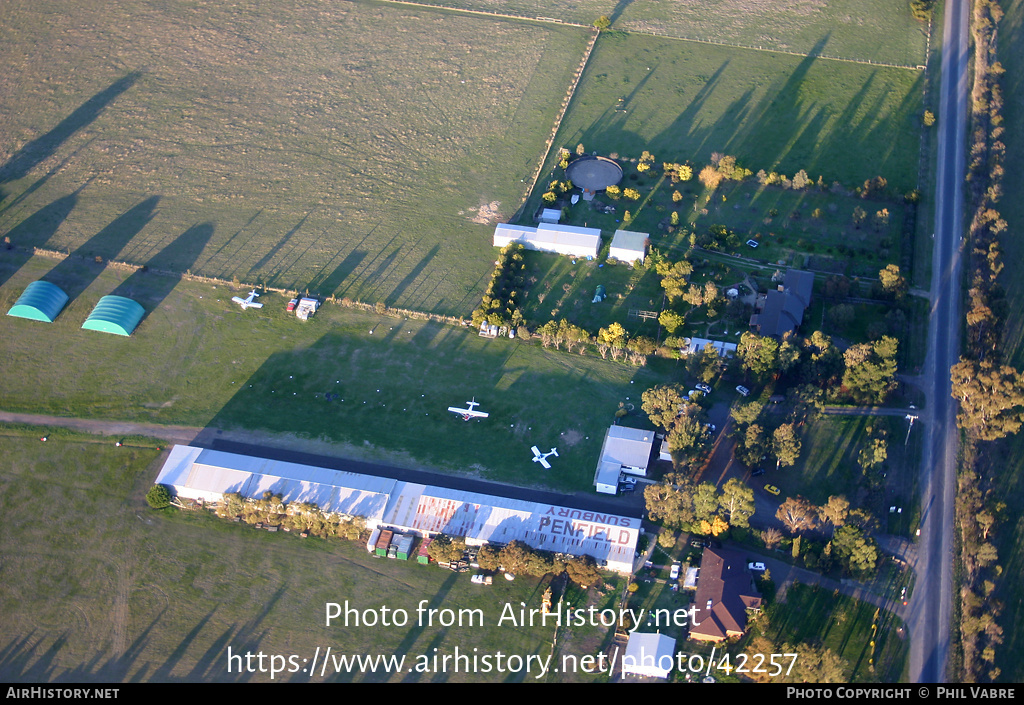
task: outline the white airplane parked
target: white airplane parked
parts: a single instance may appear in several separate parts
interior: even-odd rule
[[[232,297],[232,301],[238,303],[242,308],[244,310],[248,308],[262,308],[263,304],[255,302],[255,298],[260,295],[253,289],[245,299],[238,297]]]
[[[530,448],[534,454],[533,461],[541,464],[546,469],[550,469],[551,465],[547,462],[546,458],[552,455],[558,457],[557,448],[552,448],[550,452],[542,454],[536,445]]]
[[[468,421],[473,418],[486,418],[490,415],[485,412],[475,410],[474,407],[479,406],[481,403],[475,402],[475,396],[473,400],[474,401],[466,402],[468,408],[448,407],[448,411],[462,416],[464,421]]]

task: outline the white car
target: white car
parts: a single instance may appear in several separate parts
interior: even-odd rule
[[[705,393],[706,394],[711,394],[712,390],[711,386],[705,383],[699,383],[695,385],[696,389]]]
[[[679,563],[674,563],[671,568],[670,573],[670,580],[677,580],[679,576],[681,567]]]
[[[745,243],[750,247],[755,249],[757,248],[759,244],[756,240],[750,239]]]
[[[763,562],[748,562],[748,570],[759,572],[763,572],[767,569]]]
[[[738,393],[745,397],[749,396],[751,390],[741,385],[740,385],[735,388]]]

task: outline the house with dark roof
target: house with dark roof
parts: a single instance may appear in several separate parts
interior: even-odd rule
[[[761,610],[762,598],[754,586],[752,574],[748,571],[742,555],[726,550],[706,548],[703,553],[693,606],[692,621],[688,636],[694,640],[718,642],[741,635],[746,631],[748,609]]]
[[[804,312],[810,303],[813,290],[814,276],[811,272],[789,269],[786,273],[782,284],[762,296],[758,296],[755,306],[755,312],[751,317],[749,323],[760,335],[780,338],[789,332],[796,332],[802,323]]]

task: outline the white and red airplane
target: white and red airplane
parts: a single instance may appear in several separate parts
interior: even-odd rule
[[[462,416],[463,420],[468,421],[474,418],[482,419],[486,418],[490,415],[485,412],[475,410],[474,407],[479,406],[481,403],[475,402],[475,398],[471,401],[466,403],[468,408],[448,407],[448,411]]]
[[[557,449],[553,448],[547,453],[541,453],[537,446],[530,447],[534,454],[533,461],[541,464],[546,469],[550,469],[551,465],[547,462],[546,458],[552,455],[558,457]]]
[[[232,297],[232,301],[239,304],[242,308],[244,310],[248,308],[262,308],[263,304],[261,303],[255,302],[255,298],[260,295],[253,289],[245,299],[238,297]]]

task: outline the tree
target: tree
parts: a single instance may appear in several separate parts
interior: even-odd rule
[[[685,401],[683,396],[684,390],[680,385],[673,384],[671,385],[659,385],[644,391],[641,397],[642,402],[641,407],[655,425],[667,431],[676,420]]]
[[[477,561],[482,570],[493,571],[497,571],[501,563],[500,548],[488,544],[480,547],[477,556]]]
[[[770,528],[761,532],[761,538],[767,549],[772,550],[780,543],[783,537],[780,531],[774,528]]]
[[[506,572],[514,573],[526,573],[532,549],[526,544],[517,540],[513,540],[500,550],[500,557],[501,565]]]
[[[741,362],[742,368],[752,373],[756,378],[761,379],[771,372],[777,369],[779,343],[772,338],[763,336],[748,331],[742,334],[737,350],[737,355]]]
[[[656,273],[662,276],[661,284],[670,302],[683,295],[687,281],[693,270],[692,264],[685,259],[678,262],[672,263],[666,261],[660,262],[656,265]]]
[[[776,517],[783,522],[790,532],[794,534],[815,528],[817,521],[817,511],[815,506],[809,501],[800,496],[787,498],[780,506],[777,512]]]
[[[844,496],[830,496],[826,504],[818,509],[818,514],[821,519],[832,524],[834,537],[836,528],[843,526],[848,515],[849,507],[849,503]]]
[[[438,562],[448,563],[459,560],[462,557],[465,550],[465,539],[461,537],[454,538],[442,533],[434,536],[427,550],[429,557]]]
[[[759,465],[767,452],[767,440],[762,425],[752,422],[743,432],[740,436],[734,454],[741,462],[752,467]]]
[[[867,537],[860,528],[850,525],[845,525],[836,530],[832,542],[835,553],[851,573],[863,574],[875,570],[878,556],[876,543]]]
[[[889,336],[884,336],[872,344],[859,344],[851,346],[844,354],[846,368],[842,382],[843,386],[857,403],[882,403],[894,388],[897,369],[896,359],[898,340]]]
[[[780,466],[788,467],[795,465],[801,451],[801,442],[792,424],[782,424],[773,432],[772,439],[772,452],[778,460]]]
[[[709,165],[703,168],[699,174],[698,178],[708,191],[714,191],[721,183],[725,176],[715,168]]]
[[[634,201],[639,200],[640,196],[641,196],[640,192],[635,189],[627,187],[623,190],[623,194],[626,198]]]
[[[907,292],[908,287],[906,279],[902,276],[899,266],[894,264],[889,264],[879,272],[879,281],[884,292],[898,301],[903,299]]]
[[[167,487],[163,485],[156,484],[148,491],[145,497],[149,506],[155,509],[161,509],[170,506],[171,500],[171,495]]]
[[[1018,431],[1024,421],[1024,384],[1019,373],[1013,367],[996,364],[990,360],[975,361],[962,358],[951,370],[952,396],[959,401],[958,425],[979,440],[995,440]]]
[[[749,527],[749,519],[755,512],[754,494],[751,488],[737,478],[731,478],[723,487],[720,502],[720,508],[728,518],[731,525],[742,528]]]
[[[602,15],[593,22],[593,26],[600,31],[605,31],[609,29],[611,24],[610,19],[606,16]]]
[[[698,485],[693,495],[693,505],[695,516],[698,521],[709,521],[719,511],[719,497],[717,493],[717,489],[713,483],[705,482]]]
[[[700,420],[697,415],[699,407],[691,406],[687,408],[688,413],[681,414],[672,424],[668,431],[666,438],[670,451],[683,457],[685,462],[691,462],[699,453],[700,449],[708,438],[708,432],[706,426]]]
[[[644,491],[644,496],[647,512],[650,519],[654,521],[661,521],[664,526],[671,528],[679,528],[694,521],[694,515],[691,491],[688,485],[674,486],[666,483],[648,484]]]

